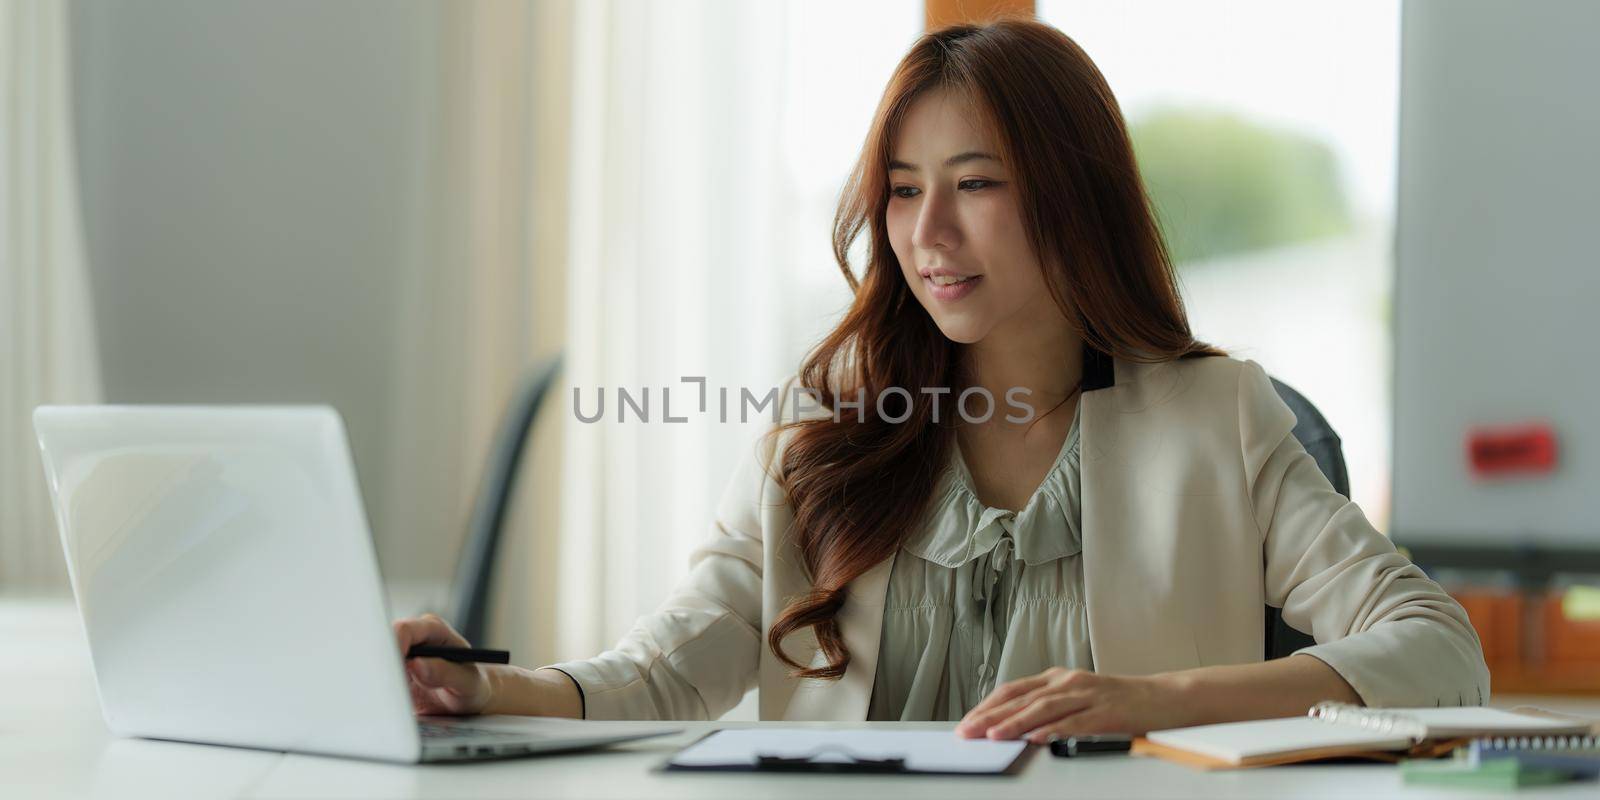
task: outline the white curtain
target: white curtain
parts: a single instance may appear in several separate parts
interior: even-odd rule
[[[392,520],[407,563],[420,565],[413,575],[387,575],[392,611],[399,615],[446,610],[463,532],[478,493],[492,440],[515,390],[534,365],[558,352],[563,337],[565,204],[564,175],[568,65],[564,40],[542,33],[570,27],[570,0],[478,0],[439,5],[440,103],[431,125],[434,158],[427,179],[435,189],[426,256],[403,274],[390,437],[398,457],[385,470],[386,519]],[[489,638],[521,656],[548,650],[552,625],[541,589],[553,581],[557,492],[552,480],[559,451],[559,419],[550,407],[536,424],[499,554]]]
[[[558,405],[566,429],[556,656],[588,657],[610,646],[639,616],[658,604],[686,568],[687,551],[708,531],[715,501],[739,453],[759,428],[720,419],[718,388],[737,398],[743,386],[761,395],[794,368],[786,358],[783,219],[788,197],[779,126],[784,94],[787,8],[779,3],[711,2],[647,3],[608,0],[578,3],[573,32],[574,68],[567,377]],[[650,421],[617,422],[617,389],[649,395]],[[590,425],[577,420],[572,389],[581,392],[585,414],[593,414],[600,390],[606,394],[606,418]],[[673,417],[687,417],[684,423],[664,423],[664,395],[670,390]],[[709,401],[701,414],[698,386],[684,377],[704,377]]]
[[[737,419],[740,389],[762,395],[792,371],[850,300],[829,251],[830,214],[890,71],[921,28],[921,0],[889,0],[863,8],[847,0],[793,2],[594,0],[479,0],[444,6],[445,65],[440,190],[449,200],[438,259],[408,280],[403,374],[398,382],[394,432],[402,458],[393,468],[391,516],[418,531],[441,531],[437,541],[417,541],[452,560],[490,433],[523,367],[560,348],[566,369],[537,426],[499,562],[490,638],[527,665],[594,655],[612,644],[687,571],[687,553],[709,530],[716,502],[740,454],[764,425]],[[617,390],[649,395],[650,421],[616,421]],[[606,420],[586,425],[574,413],[574,388],[590,413],[598,393],[606,396]],[[663,390],[669,390],[682,423],[664,422]],[[720,388],[730,390],[729,420],[719,416]],[[706,380],[707,410],[700,407],[696,377]]]
[[[66,6],[57,0],[8,0],[0,3],[0,83],[5,101],[0,110],[0,590],[65,591],[65,571],[31,422],[32,408],[43,403],[95,402],[100,396],[100,380],[78,204],[71,115]]]
[[[541,661],[591,656],[612,645],[686,573],[688,552],[709,533],[715,506],[738,459],[770,421],[739,419],[742,390],[760,397],[797,369],[806,351],[834,324],[851,299],[829,249],[832,211],[892,68],[922,29],[922,2],[895,0],[864,6],[844,0],[755,3],[721,0],[664,3],[598,0],[576,3],[571,30],[571,138],[566,265],[566,379],[556,403],[564,433],[559,475],[548,476],[560,487],[559,570],[541,593],[555,626],[551,649],[538,651]],[[648,398],[649,421],[618,421],[619,390]],[[755,718],[750,698],[728,718]],[[592,417],[603,395],[605,417],[585,424],[576,412]],[[685,378],[704,379],[706,402],[702,411],[699,385]],[[669,391],[672,416],[686,422],[664,421]]]

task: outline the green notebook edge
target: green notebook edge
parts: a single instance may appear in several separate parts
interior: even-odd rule
[[[1555,769],[1523,766],[1514,758],[1487,760],[1476,765],[1461,759],[1423,760],[1403,760],[1400,765],[1404,783],[1408,785],[1426,785],[1465,788],[1508,789],[1559,784],[1574,780],[1571,773]]]

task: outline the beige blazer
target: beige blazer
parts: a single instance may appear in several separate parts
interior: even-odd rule
[[[1374,529],[1357,505],[1336,492],[1291,432],[1296,420],[1258,364],[1222,356],[1146,365],[1115,360],[1102,386],[1080,397],[1082,526],[1086,602],[1093,660],[1099,672],[1131,675],[1264,660],[1264,605],[1281,606],[1286,623],[1313,635],[1318,644],[1303,651],[1330,664],[1372,706],[1472,705],[1487,702],[1490,682],[1480,643],[1463,609]],[[766,720],[864,720],[873,685],[891,557],[852,583],[838,621],[852,656],[844,676],[836,681],[791,678],[767,646],[764,635],[790,598],[810,588],[790,532],[792,511],[770,471],[790,433],[751,448],[726,486],[707,540],[692,553],[690,573],[655,612],[642,618],[615,647],[593,658],[556,663],[581,686],[588,719],[715,719],[737,704],[751,687],[759,688],[760,718]],[[829,416],[808,398],[793,401],[793,376],[781,387],[782,419]],[[787,638],[784,648],[801,663],[825,664],[810,629]]]

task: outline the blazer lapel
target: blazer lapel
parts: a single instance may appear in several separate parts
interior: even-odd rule
[[[1084,392],[1080,418],[1084,590],[1094,670],[1110,674],[1145,674],[1200,665],[1198,649],[1181,592],[1182,565],[1174,563],[1180,551],[1174,541],[1181,515],[1176,496],[1144,486],[1149,460],[1160,457],[1163,440],[1145,413],[1147,405],[1170,390],[1170,371],[1162,365],[1142,365],[1115,359],[1112,382],[1101,390]]]
[[[888,580],[896,556],[892,555],[849,584],[846,601],[837,617],[842,636],[851,656],[843,677],[837,680],[803,679],[795,689],[783,716],[785,720],[865,721],[875,677]],[[821,666],[827,662],[819,648],[810,666]]]

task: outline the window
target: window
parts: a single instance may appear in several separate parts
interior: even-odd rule
[[[1391,243],[1399,66],[1398,2],[1289,4],[1258,0],[1198,4],[1169,0],[1111,4],[1084,0],[1040,0],[1037,14],[1080,44],[1104,73],[1129,123],[1140,163],[1174,256],[1195,334],[1238,357],[1253,359],[1315,403],[1343,439],[1353,497],[1380,530],[1386,530],[1389,514],[1390,346]]]

